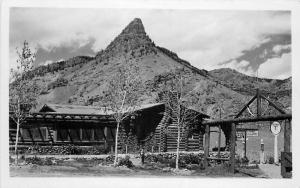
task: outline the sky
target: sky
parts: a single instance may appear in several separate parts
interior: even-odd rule
[[[142,19],[146,32],[156,45],[164,47],[178,54],[179,57],[188,61],[194,66],[201,69],[211,70],[221,68],[231,68],[248,75],[277,79],[284,79],[291,76],[291,16],[289,11],[268,11],[190,10],[144,9],[94,9],[88,8],[84,9],[72,8],[10,8],[10,67],[15,68],[17,58],[16,47],[20,48],[24,40],[28,41],[33,50],[37,52],[35,65],[43,65],[81,55],[94,56],[99,51],[107,46],[122,30],[131,21],[137,17]]]

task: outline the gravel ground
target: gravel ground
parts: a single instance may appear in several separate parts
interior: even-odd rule
[[[281,173],[281,169],[279,168],[282,168],[278,165],[272,164],[260,164],[259,167],[269,178],[273,178],[275,179],[282,178]]]

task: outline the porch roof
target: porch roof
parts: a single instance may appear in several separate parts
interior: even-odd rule
[[[112,115],[114,112],[111,110],[104,107],[92,106],[69,105],[63,104],[52,104],[48,103],[44,105],[43,105],[39,111],[38,112],[56,113],[65,114],[74,114],[93,115]],[[132,110],[136,111],[148,109],[153,107],[165,105],[162,103],[154,103],[152,104],[145,104],[141,105],[134,109]]]

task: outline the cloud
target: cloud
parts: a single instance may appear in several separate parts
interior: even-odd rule
[[[187,60],[196,67],[210,70],[221,62],[241,56],[245,50],[258,46],[268,41],[267,35],[286,34],[290,34],[291,30],[290,16],[290,12],[286,11],[251,11],[207,10],[178,10],[156,9],[83,9],[75,8],[71,9],[63,8],[12,8],[10,12],[10,49],[13,49],[17,46],[25,39],[29,41],[33,46],[52,52],[53,56],[42,59],[43,61],[51,59],[56,55],[58,59],[67,57],[61,57],[62,54],[58,54],[53,53],[53,49],[60,49],[67,46],[68,50],[76,52],[75,48],[70,47],[77,42],[76,48],[80,48],[89,44],[89,49],[85,53],[94,54],[101,49],[104,49],[122,30],[128,23],[136,17],[141,17],[147,33],[156,44],[169,49],[175,52],[182,58]],[[94,43],[90,43],[90,38],[94,39]]]
[[[231,61],[226,64],[218,65],[217,65],[212,69],[226,68],[230,68],[247,75],[251,76],[255,76],[255,72],[251,66],[250,67],[250,62],[248,61],[243,60],[239,62],[240,61],[234,60]]]
[[[52,64],[54,62],[52,60],[48,60],[44,62],[46,63],[42,64],[44,65]]]
[[[287,78],[291,76],[291,53],[287,53],[285,54],[284,54],[280,57],[269,59],[264,63],[260,65],[259,69],[258,70],[259,77],[262,77],[276,79],[283,79]]]
[[[277,54],[279,54],[283,51],[288,50],[290,51],[291,49],[291,45],[289,44],[287,45],[277,45],[273,47],[273,51]]]
[[[95,41],[95,39],[91,38],[86,41],[84,40],[70,40],[60,44],[60,46],[49,46],[45,48],[43,46],[39,45],[37,50],[36,61],[36,65],[40,65],[44,63],[46,61],[50,60],[55,61],[53,62],[59,61],[62,59],[68,59],[75,56],[83,56],[81,55],[93,56],[96,54],[95,53],[92,49],[92,47]]]

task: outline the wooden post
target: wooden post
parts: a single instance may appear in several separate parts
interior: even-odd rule
[[[244,135],[244,158],[246,158],[247,148],[247,130],[245,130],[244,133],[245,137]]]
[[[210,132],[210,128],[209,125],[206,125],[205,132],[205,138],[204,153],[204,167],[207,168],[208,166],[209,149],[209,145],[210,139],[209,141],[210,137],[209,139],[210,135],[209,137]]]
[[[289,119],[290,120],[285,120],[284,133],[284,152],[291,152],[290,146],[291,144],[291,120]]]
[[[221,138],[221,126],[220,123],[218,127],[219,129],[218,142],[218,158],[220,158],[220,152]]]
[[[57,141],[58,136],[57,135],[57,129],[55,130],[53,130],[53,138],[54,142],[53,143]]]
[[[107,138],[108,132],[106,125],[104,128],[104,147],[106,151],[108,148]]]
[[[257,99],[256,97],[257,101],[257,117],[260,117],[261,115],[261,100],[260,91],[261,90],[257,89]]]
[[[236,126],[233,122],[231,125],[231,133],[230,148],[230,172],[233,173],[234,173],[235,163],[235,152],[236,136]]]
[[[81,142],[83,139],[83,134],[82,130],[83,132],[82,128],[79,128],[79,137]]]
[[[95,140],[95,135],[94,137],[95,133],[95,129],[93,128],[91,128],[91,140],[95,141],[93,140]],[[81,130],[81,138],[82,136],[82,128]]]
[[[284,152],[281,152],[281,174],[283,178],[289,178],[291,177],[291,173],[287,173],[291,171],[293,167],[292,166],[292,155],[291,150],[292,152],[291,143],[291,139],[292,135],[291,128],[292,130],[291,123],[291,119],[289,119],[284,121]]]
[[[264,148],[264,144],[263,139],[261,139],[261,143],[260,146],[261,144],[260,158],[260,164],[264,164],[265,162]]]

